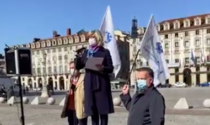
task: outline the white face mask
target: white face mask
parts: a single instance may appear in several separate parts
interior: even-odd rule
[[[74,73],[74,69],[70,69],[70,74],[73,75]]]
[[[96,45],[96,41],[95,38],[89,38],[89,45],[92,46]]]

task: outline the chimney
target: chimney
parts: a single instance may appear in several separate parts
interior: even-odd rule
[[[69,27],[66,32],[67,37],[68,36],[71,35],[71,29]]]
[[[34,38],[33,42],[37,42],[41,40],[40,38]]]
[[[117,35],[117,41],[120,41],[120,35]]]
[[[125,35],[124,40],[125,43],[127,41],[127,37]]]
[[[57,31],[53,31],[53,37],[57,37],[58,33],[57,35]]]

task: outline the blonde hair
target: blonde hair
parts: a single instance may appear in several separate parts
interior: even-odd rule
[[[88,35],[89,38],[95,38],[98,46],[103,46],[104,44],[103,36],[102,35],[100,31],[99,30],[95,30],[88,33]]]

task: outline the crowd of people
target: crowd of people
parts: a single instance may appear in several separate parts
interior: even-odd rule
[[[99,32],[95,32],[89,35],[89,48],[77,54],[75,60],[70,63],[70,71],[71,75],[70,86],[69,91],[66,96],[66,101],[61,114],[61,118],[65,118],[67,117],[69,125],[88,125],[87,118],[91,116],[92,125],[108,125],[108,115],[114,112],[114,108],[112,98],[110,79],[109,75],[113,72],[114,68],[112,62],[111,56],[109,51],[103,47],[103,38]],[[122,90],[121,99],[124,105],[129,112],[128,120],[127,125],[164,125],[165,105],[164,98],[153,85],[154,73],[152,69],[148,67],[143,67],[136,70],[136,92],[132,98],[131,97],[129,91],[129,85],[125,84]],[[102,62],[91,67],[92,66],[86,64],[89,58],[103,58]],[[86,72],[83,74],[79,71],[84,68]]]

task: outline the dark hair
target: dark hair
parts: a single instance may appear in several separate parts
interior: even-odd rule
[[[149,67],[140,67],[142,68],[137,68],[136,71],[139,72],[144,71],[149,72],[147,73],[151,76],[150,77],[154,78],[154,71]]]

